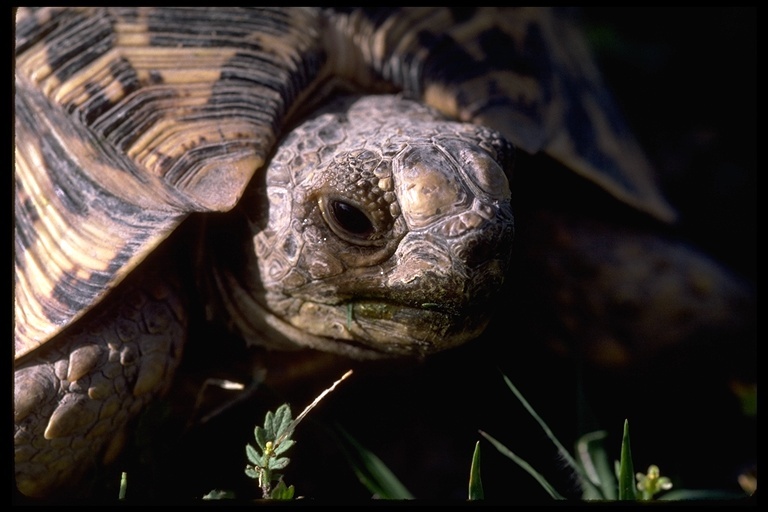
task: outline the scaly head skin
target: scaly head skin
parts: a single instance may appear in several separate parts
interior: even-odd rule
[[[508,266],[513,235],[513,220],[508,182],[504,172],[511,167],[512,148],[496,132],[473,125],[449,122],[422,105],[393,96],[367,96],[339,101],[294,129],[280,145],[260,183],[251,188],[242,202],[251,231],[253,255],[245,266],[257,279],[245,284],[227,271],[216,275],[229,313],[243,334],[260,344],[274,345],[287,342],[362,358],[386,355],[424,355],[464,343],[478,335],[486,325]]]

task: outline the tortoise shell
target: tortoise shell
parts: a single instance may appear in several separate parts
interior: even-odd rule
[[[333,80],[342,80],[362,90],[401,90],[452,117],[494,128],[527,153],[545,152],[629,204],[668,221],[674,214],[655,186],[650,168],[605,96],[601,81],[581,39],[567,20],[538,9],[377,8],[332,10],[315,8],[49,8],[34,10],[21,7],[17,14],[15,92],[15,316],[15,357],[20,357],[49,340],[105,296],[192,211],[227,211],[237,202],[250,179],[261,168],[289,119],[324,96],[319,92]]]

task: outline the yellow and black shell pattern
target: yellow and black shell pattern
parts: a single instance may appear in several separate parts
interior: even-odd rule
[[[675,215],[659,193],[643,155],[616,115],[579,33],[557,10],[514,8],[67,8],[17,9],[15,41],[15,356],[20,358],[46,342],[101,300],[193,211],[224,211],[236,204],[250,178],[261,169],[288,122],[321,103],[336,82],[365,91],[402,91],[457,119],[494,127],[525,152],[545,152],[628,204],[666,221]]]

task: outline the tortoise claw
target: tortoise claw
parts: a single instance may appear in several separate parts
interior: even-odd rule
[[[119,434],[135,418],[146,404],[163,392],[180,360],[185,326],[185,318],[177,316],[173,302],[175,295],[150,293],[127,282],[126,291],[114,293],[120,305],[118,316],[104,315],[99,311],[84,320],[77,330],[64,333],[62,342],[38,358],[21,362],[15,372],[15,462],[16,480],[19,490],[29,496],[44,495],[78,477],[96,461],[112,458],[124,440]]]

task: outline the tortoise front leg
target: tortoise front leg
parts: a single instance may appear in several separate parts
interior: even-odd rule
[[[44,496],[80,477],[88,468],[113,460],[120,452],[126,438],[126,427],[148,403],[166,390],[180,361],[187,320],[176,292],[168,285],[145,277],[142,283],[125,284],[104,303],[58,337],[45,344],[42,349],[19,361],[15,369],[14,414],[15,473],[18,490],[29,496]]]

